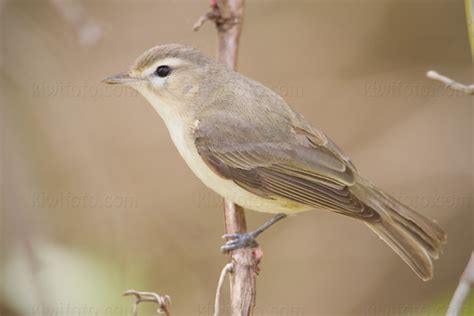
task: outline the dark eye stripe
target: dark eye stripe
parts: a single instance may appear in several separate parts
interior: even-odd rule
[[[160,77],[164,77],[168,76],[171,72],[171,68],[169,66],[163,65],[161,66],[159,66],[156,70],[156,75]]]

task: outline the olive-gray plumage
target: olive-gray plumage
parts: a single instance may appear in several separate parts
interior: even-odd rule
[[[107,80],[112,83],[126,82],[145,96],[164,120],[179,151],[192,170],[205,184],[218,193],[243,206],[257,211],[294,213],[311,209],[320,209],[337,212],[364,222],[401,256],[422,280],[429,280],[432,276],[432,258],[438,258],[447,235],[437,224],[402,204],[360,176],[352,163],[324,133],[313,127],[300,115],[294,112],[281,97],[263,85],[222,66],[192,47],[176,44],[169,44],[155,47],[143,54],[132,67],[129,73]],[[172,70],[168,78],[157,78],[153,68],[167,64]]]

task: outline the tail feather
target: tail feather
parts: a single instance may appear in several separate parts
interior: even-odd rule
[[[420,237],[421,237],[434,248],[441,250],[440,247],[447,242],[447,235],[439,225],[434,221],[418,213],[402,203],[397,201],[392,197],[382,192],[394,214],[394,218],[402,223],[415,233],[418,233]]]
[[[426,250],[422,247],[412,238],[402,230],[393,222],[386,220],[376,224],[367,224],[371,229],[395,251],[412,269],[423,281],[427,281],[431,279],[433,275],[433,264]]]
[[[422,280],[426,281],[432,278],[433,272],[433,267],[431,258],[437,259],[441,253],[443,244],[447,242],[446,234],[438,224],[411,209],[376,187],[365,179],[359,178],[357,183],[353,188],[354,194],[361,200],[381,215],[381,221],[377,223],[366,223],[370,228],[396,252],[415,272]]]

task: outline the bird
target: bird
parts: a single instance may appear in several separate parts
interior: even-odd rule
[[[120,84],[134,89],[144,96],[165,123],[171,138],[179,153],[192,171],[206,186],[221,196],[249,210],[276,214],[273,218],[253,232],[226,235],[229,241],[220,249],[225,252],[244,247],[257,245],[256,237],[269,227],[287,216],[311,210],[320,210],[334,212],[364,223],[398,254],[423,282],[433,278],[433,260],[438,258],[447,239],[447,235],[436,221],[430,219],[411,209],[361,176],[353,163],[333,141],[319,129],[313,126],[300,114],[292,110],[282,97],[262,84],[225,67],[195,48],[182,44],[164,44],[152,48],[143,53],[127,71],[102,80],[108,84]]]

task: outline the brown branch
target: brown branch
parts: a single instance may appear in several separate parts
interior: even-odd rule
[[[260,255],[256,255],[258,252],[249,247],[234,250],[230,254],[230,260],[233,264],[233,269],[230,275],[230,284],[231,306],[232,315],[251,315],[255,305],[256,289],[256,280],[259,270]],[[224,216],[226,233],[230,234],[237,233],[243,233],[247,232],[246,223],[244,212],[242,208],[228,200],[224,200]]]
[[[210,20],[215,23],[218,34],[218,48],[217,57],[218,61],[231,69],[236,69],[240,35],[242,27],[244,8],[244,0],[211,0],[210,8],[207,13],[200,18],[194,26],[194,30],[199,29],[205,21]],[[261,249],[256,250],[246,246],[246,248],[236,249],[230,253],[230,260],[233,268],[230,274],[231,309],[232,315],[251,315],[255,306],[256,286],[256,279],[259,269],[258,265],[261,257]],[[244,233],[247,231],[245,217],[243,208],[227,200],[224,200],[224,212],[225,230],[227,234]]]

